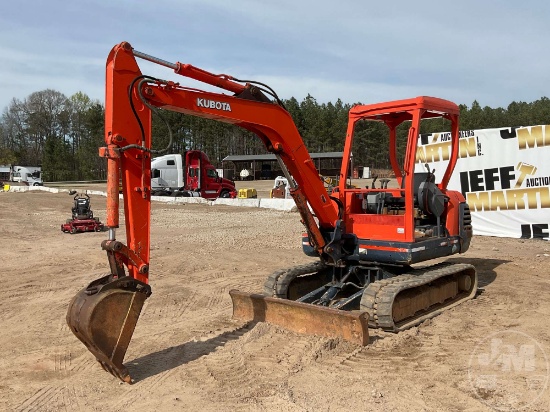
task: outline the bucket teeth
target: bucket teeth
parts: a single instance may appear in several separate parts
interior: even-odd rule
[[[79,292],[70,303],[67,314],[67,322],[71,330],[96,358],[103,369],[125,382],[131,383],[130,373],[122,363],[146,298],[152,293],[149,286],[130,277],[122,277],[114,280],[110,274],[95,281]]]

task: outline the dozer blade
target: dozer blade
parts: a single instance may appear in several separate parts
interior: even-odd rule
[[[109,275],[91,282],[88,287],[81,290],[73,299],[69,305],[66,319],[71,330],[96,358],[104,369],[125,382],[131,383],[131,378],[127,369],[122,363],[142,308],[146,299],[151,293],[150,286],[127,276],[116,279]]]
[[[285,299],[268,297],[263,295],[246,293],[231,289],[230,294],[233,304],[233,318],[246,321],[267,322],[298,333],[317,335],[328,337],[339,337],[345,340],[361,345],[367,345],[369,340],[368,331],[368,313],[356,311],[344,311]]]

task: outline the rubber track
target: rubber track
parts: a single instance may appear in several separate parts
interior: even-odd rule
[[[271,297],[283,298],[287,298],[287,293],[290,283],[299,276],[305,275],[317,272],[327,267],[323,262],[318,261],[311,263],[297,266],[290,268],[277,270],[269,276],[264,285],[264,295]]]
[[[456,299],[433,310],[412,318],[408,321],[406,320],[398,326],[394,324],[392,312],[394,299],[403,290],[414,288],[427,284],[439,278],[461,272],[470,269],[475,271],[474,266],[467,264],[457,264],[442,263],[429,267],[415,270],[413,274],[404,274],[372,283],[366,288],[361,301],[361,310],[366,310],[369,314],[369,326],[391,331],[396,332],[407,329],[437,315],[447,309],[473,297],[477,290],[477,273],[476,273],[471,292],[466,296],[460,299]]]

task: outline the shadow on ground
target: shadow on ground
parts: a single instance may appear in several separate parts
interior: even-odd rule
[[[137,382],[156,375],[178,367],[182,365],[196,360],[213,352],[218,348],[223,346],[228,342],[238,339],[248,332],[255,326],[256,322],[250,322],[234,330],[228,331],[204,341],[192,341],[188,342],[146,355],[128,362],[126,365],[134,381]]]

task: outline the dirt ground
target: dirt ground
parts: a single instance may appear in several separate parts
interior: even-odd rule
[[[312,261],[301,252],[300,236],[303,230],[297,213],[225,206],[153,204],[151,275],[152,294],[145,305],[124,362],[135,380],[133,385],[123,384],[105,372],[66,326],[65,318],[68,302],[81,288],[108,272],[107,260],[99,245],[107,233],[63,234],[59,225],[69,218],[73,200],[65,193],[30,192],[26,193],[0,193],[2,280],[0,295],[0,410],[13,411],[348,411],[431,411],[550,410],[550,392],[548,385],[550,294],[550,244],[546,241],[476,237],[468,253],[448,260],[475,264],[480,277],[479,296],[403,333],[393,334],[371,330],[371,343],[363,348],[337,339],[298,335],[267,324],[244,325],[231,319],[230,289],[261,292],[265,278],[274,270]],[[105,197],[92,195],[94,215],[105,220]],[[258,193],[266,193],[265,181]]]

